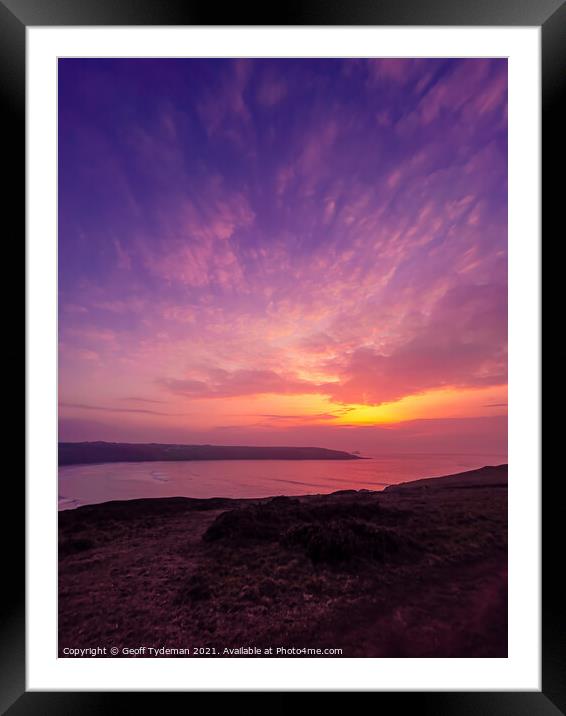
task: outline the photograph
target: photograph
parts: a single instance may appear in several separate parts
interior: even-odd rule
[[[508,403],[508,60],[504,57],[202,57],[63,57],[57,59],[58,510],[57,652],[60,658],[506,658],[508,654]]]

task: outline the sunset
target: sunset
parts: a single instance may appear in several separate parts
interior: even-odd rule
[[[335,446],[341,449],[497,453],[506,459],[506,374],[507,248],[506,62],[499,60],[85,60],[59,61],[59,124],[60,440]]]
[[[58,437],[59,657],[409,657],[507,657],[507,60],[495,59],[62,59],[58,66],[58,138],[59,432]]]

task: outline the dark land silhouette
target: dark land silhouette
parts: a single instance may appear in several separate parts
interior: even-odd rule
[[[507,468],[506,464],[451,476],[393,486],[382,492],[343,490],[332,494],[247,500],[170,498],[133,500],[86,506],[59,513],[59,653],[63,657],[65,647],[211,647],[221,656],[224,649],[280,647],[341,648],[345,657],[506,657],[507,651]]]
[[[58,454],[59,465],[100,463],[109,462],[183,461],[204,460],[348,460],[363,459],[356,455],[342,451],[315,447],[265,447],[243,446],[160,444],[153,443],[112,443],[102,442],[60,442]]]

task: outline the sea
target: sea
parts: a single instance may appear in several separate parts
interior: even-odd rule
[[[325,494],[344,489],[369,490],[380,491],[389,485],[422,478],[440,476],[508,462],[505,454],[484,454],[422,453],[402,454],[392,453],[372,456],[358,460],[225,460],[211,461],[110,463],[60,466],[58,476],[60,510],[71,509],[84,505],[102,503],[107,501],[180,496],[198,498],[224,497],[235,498],[255,498],[282,495]]]

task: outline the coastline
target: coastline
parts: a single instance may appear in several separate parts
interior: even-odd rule
[[[234,460],[285,460],[292,461],[315,460],[356,460],[363,459],[359,455],[340,450],[316,447],[302,447],[282,446],[278,447],[262,446],[232,445],[136,443],[114,443],[98,441],[96,442],[59,442],[58,447],[58,462],[59,466],[134,462],[184,462]]]

